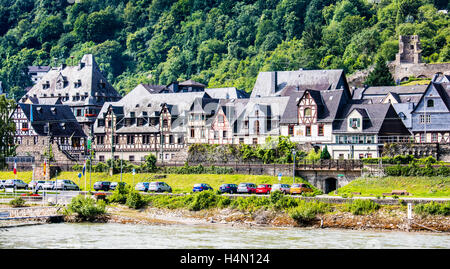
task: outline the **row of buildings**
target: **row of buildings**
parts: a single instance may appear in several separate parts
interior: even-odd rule
[[[235,88],[207,88],[203,84],[190,80],[163,85],[140,84],[122,98],[103,76],[92,55],[85,55],[77,66],[62,66],[50,69],[36,79],[35,84],[20,101],[16,109],[11,116],[16,124],[17,156],[32,156],[38,161],[49,157],[51,151],[54,160],[85,160],[88,148],[95,151],[95,160],[104,161],[111,158],[119,158],[136,162],[143,160],[151,153],[165,161],[186,159],[186,148],[194,143],[223,144],[264,144],[268,136],[288,136],[292,141],[318,147],[327,146],[332,158],[355,159],[380,156],[384,143],[450,143],[450,76],[444,74],[436,75],[428,85],[350,88],[343,70],[306,70],[263,72],[259,73],[251,95]]]

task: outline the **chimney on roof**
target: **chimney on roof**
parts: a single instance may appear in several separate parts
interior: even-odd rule
[[[275,93],[277,88],[277,71],[273,71],[275,72],[271,72],[271,92]]]

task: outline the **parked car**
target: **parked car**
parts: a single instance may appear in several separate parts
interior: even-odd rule
[[[272,185],[270,184],[261,184],[257,186],[255,193],[258,194],[268,194],[272,191],[271,190]]]
[[[110,188],[111,182],[107,181],[98,181],[96,182],[95,182],[93,187],[95,191],[97,191],[101,190],[106,191],[110,190]]]
[[[42,184],[42,189],[47,190],[53,190],[54,188],[55,181],[46,181],[44,182],[46,183]]]
[[[135,189],[135,190],[140,191],[142,191],[147,192],[149,187],[149,182],[140,182],[136,184]]]
[[[155,192],[172,192],[172,189],[167,183],[163,182],[151,182],[149,185],[148,189],[149,193],[150,191]]]
[[[0,180],[0,189],[3,189],[4,187],[4,183],[7,181],[5,180]]]
[[[302,194],[304,192],[310,192],[314,191],[306,184],[302,183],[295,183],[291,185],[290,192],[292,194]]]
[[[232,194],[237,192],[237,188],[238,188],[237,184],[223,184],[219,187],[219,191],[222,193],[228,193]]]
[[[241,183],[238,185],[237,192],[240,193],[245,193],[249,194],[257,192],[256,191],[256,185],[253,183]]]
[[[205,183],[201,183],[199,184],[195,184],[193,188],[193,192],[199,192],[209,190],[213,190],[213,188],[207,184]]]
[[[110,190],[115,190],[118,185],[121,184],[124,186],[127,184],[124,182],[111,182],[110,187],[109,186]]]
[[[33,180],[28,183],[28,189],[42,189],[42,186],[45,182],[45,180]]]
[[[61,180],[56,180],[55,185],[54,183],[53,189],[58,190],[72,190],[76,191],[80,190],[79,186],[74,183],[73,181],[65,179],[59,179]]]
[[[25,182],[19,179],[9,179],[7,180],[6,180],[4,184],[3,184],[5,188],[12,188],[21,189],[25,189],[29,186]]]
[[[290,192],[290,185],[286,184],[274,184],[273,183],[271,192],[278,191],[279,191],[285,194],[289,194]]]

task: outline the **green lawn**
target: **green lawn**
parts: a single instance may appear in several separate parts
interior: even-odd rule
[[[277,176],[259,175],[255,175],[227,174],[223,175],[213,174],[168,174],[166,179],[153,179],[153,176],[158,174],[143,173],[139,173],[134,176],[130,173],[122,175],[122,180],[128,184],[135,184],[142,181],[163,181],[170,185],[174,192],[190,192],[194,184],[199,183],[206,183],[217,190],[222,183],[233,183],[238,184],[242,182],[246,182],[258,184],[266,183],[270,184],[279,183]],[[79,172],[62,172],[58,177],[58,179],[69,179],[74,181],[83,191],[85,188],[85,179],[84,175],[80,180],[78,177]],[[115,181],[120,182],[120,174],[116,174],[112,177],[104,173],[91,173],[91,181],[92,185],[97,181]],[[32,178],[32,172],[17,172],[17,178],[23,180],[28,183]],[[11,172],[0,172],[0,179],[14,178],[14,174]],[[292,184],[292,177],[282,177],[281,183]],[[89,184],[90,180],[89,173],[87,173],[86,180],[87,189],[89,190]],[[308,183],[301,178],[297,177],[296,182]]]
[[[386,177],[382,178],[365,178],[354,180],[347,185],[337,190],[339,194],[355,192],[361,192],[361,196],[369,196],[372,194],[382,196],[382,193],[389,193],[394,190],[406,190],[415,197],[443,197],[447,198],[450,197],[450,177]]]

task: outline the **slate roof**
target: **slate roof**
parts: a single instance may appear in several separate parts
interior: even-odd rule
[[[408,94],[421,94],[426,91],[427,85],[413,85],[411,86],[379,86],[369,87],[363,91],[363,98],[365,98],[370,95],[385,95],[389,93],[395,93],[399,95]]]
[[[40,72],[47,72],[52,68],[49,66],[28,66],[28,71],[29,73]]]
[[[206,88],[205,91],[209,95],[213,98],[222,99],[232,99],[249,98],[249,96],[245,91],[239,90],[234,87],[230,87],[226,88]]]
[[[440,83],[431,82],[427,87],[427,88],[433,86],[436,90],[449,111],[450,111],[450,89],[446,88],[444,88],[444,84]],[[422,102],[422,101],[425,96],[426,91],[425,91],[418,102],[418,104]],[[420,106],[416,106],[412,112],[413,112]]]
[[[251,97],[256,97],[273,96],[284,89],[286,86],[295,85],[293,86],[302,85],[329,85],[328,90],[340,89],[342,88],[347,90],[350,97],[351,95],[349,91],[344,72],[341,68],[338,70],[308,70],[286,71],[264,72],[259,73],[252,92]]]
[[[162,93],[158,94],[149,92],[145,87],[136,87],[119,101],[115,102],[108,102],[104,104],[98,116],[97,120],[104,119],[104,116],[110,106],[113,106],[114,112],[120,118],[131,118],[131,113],[134,113],[136,118],[155,117],[159,117],[163,105],[166,105],[173,117],[183,117],[186,119],[186,114],[190,109],[192,105],[197,98],[212,98],[204,92],[196,92]],[[159,120],[154,128],[147,128],[149,125],[139,126],[124,126],[118,129],[117,132],[136,133],[155,132],[159,130]],[[94,125],[94,132],[99,133],[104,133],[104,127],[96,127],[98,126],[97,122]],[[178,129],[172,129],[173,132],[180,131],[180,132],[184,131],[184,126],[178,126]],[[143,116],[145,112],[147,116]]]
[[[363,117],[363,128],[361,133],[374,134],[378,134],[380,131],[387,114],[390,108],[392,108],[391,104],[347,104],[343,109],[340,117],[334,122],[333,127],[333,133],[355,133],[347,131],[347,120],[349,115],[356,109]]]
[[[284,95],[289,96],[289,101],[283,114],[281,120],[280,124],[298,124],[298,104],[300,100],[303,96],[306,90],[310,91],[311,96],[315,101],[318,107],[318,116],[317,118],[318,122],[332,122],[335,117],[342,99],[344,91],[340,90],[322,90],[328,87],[325,85],[321,85],[315,88],[320,90],[309,90],[311,86],[304,86],[299,87],[295,86],[289,86],[281,93]]]
[[[44,126],[50,123],[50,129],[52,136],[63,137],[71,137],[72,135],[75,137],[86,137],[80,125],[73,114],[71,108],[65,105],[49,105],[35,104],[31,105],[29,104],[19,103],[18,105],[24,113],[30,122],[31,117],[30,112],[32,106],[33,112],[33,122],[31,122],[31,125],[37,134],[43,136],[49,135],[44,132]]]
[[[72,97],[78,93],[81,97],[87,94],[88,98],[92,96],[97,97],[115,98],[116,99],[121,97],[116,90],[108,82],[101,72],[92,54],[88,54],[83,56],[78,66],[67,66],[49,70],[42,78],[42,79],[33,86],[23,98],[26,99],[27,96],[35,96],[40,99],[50,98],[55,97],[69,95],[69,100],[67,101],[63,100],[63,104],[71,106],[85,106],[86,100],[73,101]],[[102,106],[104,102],[104,99],[98,102],[94,99],[91,101],[91,105]],[[57,85],[58,80],[65,81],[67,86],[58,89]],[[77,87],[74,85],[79,81],[81,82],[81,86]],[[49,87],[45,89],[42,86],[48,82]],[[102,87],[102,83],[104,83],[104,88]]]
[[[28,100],[34,104],[54,105],[58,104],[62,104],[61,98],[57,97],[51,98],[44,98],[38,99],[40,98],[29,97]]]
[[[203,88],[207,86],[203,84],[192,80],[187,80],[183,82],[180,82],[179,85],[182,86],[192,86],[203,87]]]
[[[150,93],[160,93],[165,90],[168,90],[166,86],[162,85],[157,85],[143,84],[139,84],[143,87]]]

